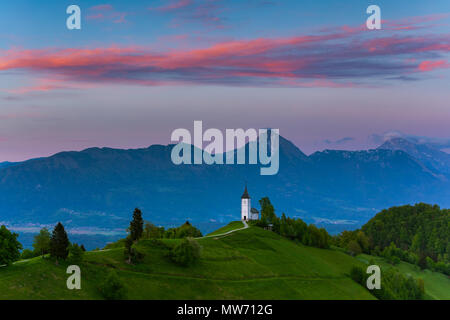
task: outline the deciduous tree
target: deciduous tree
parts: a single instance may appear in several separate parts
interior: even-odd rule
[[[18,234],[10,232],[3,224],[0,228],[0,265],[4,265],[4,264],[8,265],[15,261],[19,259],[20,255],[20,250],[22,249],[22,245],[20,243],[17,239],[18,238]]]
[[[48,253],[50,249],[50,241],[51,237],[50,233],[47,228],[44,228],[40,230],[39,234],[34,237],[33,247],[37,255],[43,255]]]

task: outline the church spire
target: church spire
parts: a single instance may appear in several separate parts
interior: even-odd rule
[[[250,197],[247,190],[247,182],[245,185],[245,189],[243,194],[241,198],[242,199],[250,199]]]

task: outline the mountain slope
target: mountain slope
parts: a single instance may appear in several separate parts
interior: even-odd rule
[[[3,168],[9,167],[14,165],[18,163],[13,162],[9,162],[7,161],[5,162],[0,162],[0,169]]]
[[[401,150],[407,153],[421,162],[428,168],[432,171],[437,174],[443,173],[448,175],[450,172],[450,155],[425,143],[416,143],[400,137],[395,137],[386,141],[380,146],[376,149]]]

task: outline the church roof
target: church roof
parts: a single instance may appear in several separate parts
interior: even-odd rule
[[[259,213],[259,211],[255,208],[251,208],[251,213]]]
[[[247,190],[247,186],[245,186],[245,189],[243,194],[241,198],[242,199],[250,199],[250,197]]]

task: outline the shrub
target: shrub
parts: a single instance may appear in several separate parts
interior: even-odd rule
[[[123,283],[118,276],[116,272],[112,269],[107,275],[104,281],[100,284],[99,290],[103,297],[108,300],[121,300],[126,298],[126,289]]]
[[[191,238],[184,239],[177,245],[171,250],[170,255],[171,260],[177,264],[183,266],[187,266],[192,264],[196,262],[200,258],[201,252],[201,248],[197,241]]]
[[[379,299],[384,300],[414,300],[423,299],[424,295],[424,283],[422,279],[418,279],[416,280],[409,276],[406,276],[392,268],[383,271],[381,278],[381,289],[369,290],[369,292]],[[350,278],[367,289],[366,283],[368,275],[362,267],[353,266],[350,271]]]
[[[36,256],[37,256],[32,250],[28,249],[24,249],[21,254],[21,259],[30,259]]]
[[[84,253],[83,249],[77,244],[76,243],[69,246],[69,260],[72,262],[77,264],[82,262]]]
[[[353,266],[350,271],[350,277],[356,282],[364,286],[365,286],[365,283],[367,275],[363,269],[363,268],[357,266]]]
[[[396,256],[393,256],[391,260],[392,264],[396,265],[400,263],[400,258]]]
[[[435,267],[436,271],[441,272],[447,275],[450,275],[450,265],[448,262],[447,264],[443,262],[437,262],[439,263],[435,263]]]
[[[348,244],[348,246],[347,248],[350,254],[354,256],[358,255],[362,253],[362,250],[359,244],[355,240],[351,240]]]

